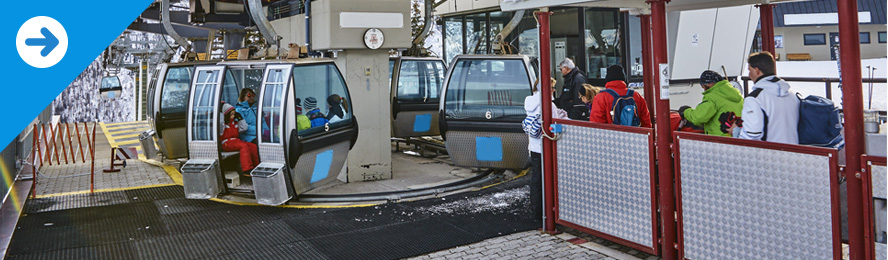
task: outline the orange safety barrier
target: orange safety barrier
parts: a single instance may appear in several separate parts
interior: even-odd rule
[[[33,176],[32,197],[36,196],[37,178],[38,169],[45,163],[53,164],[53,159],[55,159],[56,164],[61,165],[62,158],[64,158],[65,164],[76,163],[77,151],[80,151],[81,163],[86,163],[86,155],[84,151],[83,143],[79,127],[79,123],[59,123],[54,128],[52,124],[34,124],[32,143],[31,160]],[[91,167],[90,174],[90,192],[94,192],[95,145],[98,124],[94,122],[91,134],[88,123],[84,122],[83,125],[87,147],[86,151],[90,152]],[[73,141],[74,137],[70,135],[72,124],[75,129],[74,133],[77,135],[77,139],[78,149],[74,148]],[[64,124],[64,130],[62,130],[62,124]],[[70,162],[68,156],[70,150]],[[58,151],[61,150],[61,157]]]

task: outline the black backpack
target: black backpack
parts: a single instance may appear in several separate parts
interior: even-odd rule
[[[844,140],[842,135],[843,127],[839,110],[831,100],[818,96],[810,95],[803,99],[797,94],[800,101],[798,129],[799,144],[841,149],[844,145]]]

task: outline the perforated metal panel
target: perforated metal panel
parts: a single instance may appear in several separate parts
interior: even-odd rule
[[[349,150],[349,142],[345,141],[323,148],[315,150],[302,154],[299,159],[296,165],[295,170],[291,171],[293,173],[292,177],[293,185],[297,195],[309,190],[330,180],[334,180],[342,169],[347,158]],[[333,150],[332,164],[327,175],[328,177],[323,180],[313,183],[311,181],[317,155],[331,149]]]
[[[424,136],[433,136],[440,135],[438,120],[439,116],[438,111],[410,111],[408,112],[400,112],[397,119],[392,121],[392,128],[393,136],[402,138]],[[416,116],[421,114],[430,114],[431,116],[429,131],[423,132],[414,132],[414,125]]]
[[[283,164],[286,163],[284,155],[284,149],[282,145],[278,144],[260,143],[258,147],[261,162],[270,162]]]
[[[871,171],[872,191],[874,198],[886,199],[886,185],[888,185],[888,174],[886,174],[886,166],[876,165],[871,165],[870,167]],[[884,259],[888,258],[888,244],[875,242],[874,248],[876,255],[876,259]],[[883,212],[874,212],[875,217],[873,221],[884,221],[884,217],[880,219],[878,216],[885,216],[884,208],[875,210]],[[884,228],[887,224],[883,222],[884,223],[875,223],[877,235],[875,236],[881,236],[877,233],[881,233],[880,227]]]
[[[684,257],[690,259],[832,259],[834,247],[830,164],[828,156],[807,154],[686,139],[679,139],[680,189],[683,230]]]
[[[168,128],[162,130],[163,141],[165,149],[165,156],[170,159],[172,159],[188,157],[188,151],[186,131],[186,127],[179,127],[175,128]]]
[[[192,141],[188,143],[190,159],[218,159],[219,155],[218,146],[215,141]]]
[[[557,141],[557,183],[559,219],[648,247],[653,247],[653,219],[652,210],[649,135],[577,126],[565,125],[561,139]]]
[[[522,133],[482,132],[454,131],[447,131],[445,145],[452,162],[458,166],[477,167],[486,167],[510,169],[521,169],[526,167],[529,161],[528,142],[528,138],[526,134]],[[476,154],[476,137],[500,137],[502,140],[502,161],[478,161]]]
[[[886,174],[886,166],[875,165],[871,165],[871,172],[873,198],[881,198],[883,199],[888,198],[885,193],[888,193],[885,188],[888,184],[888,174]]]

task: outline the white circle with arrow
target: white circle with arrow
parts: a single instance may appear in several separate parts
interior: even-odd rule
[[[45,16],[37,16],[28,20],[22,25],[18,31],[16,39],[16,44],[17,50],[21,58],[29,65],[38,68],[46,68],[56,65],[64,56],[68,46],[68,40],[66,32],[63,26],[55,19]]]

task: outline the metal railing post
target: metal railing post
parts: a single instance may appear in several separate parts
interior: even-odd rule
[[[860,57],[858,14],[857,0],[837,0],[839,34],[841,43],[839,47],[841,55],[841,73],[843,97],[844,125],[846,168],[845,172],[848,176],[847,181],[848,233],[850,259],[864,259],[865,243],[872,243],[872,241],[865,241],[864,236],[863,216],[864,212],[862,191],[862,182],[858,174],[861,169],[861,157],[864,152],[865,144],[863,126],[862,79]]]
[[[659,71],[668,68],[668,61],[666,27],[666,17],[665,6],[670,0],[648,0],[651,7],[652,41],[652,46],[654,57],[654,65],[657,72],[654,80],[656,101],[654,105],[657,116],[656,128],[655,135],[658,171],[659,193],[659,212],[662,232],[661,243],[661,250],[663,259],[669,260],[677,258],[676,243],[675,201],[673,171],[673,162],[671,145],[672,135],[670,130],[669,109],[669,91],[668,86],[661,86],[661,82],[668,82],[668,78],[663,80],[659,78],[669,75],[670,71]]]

